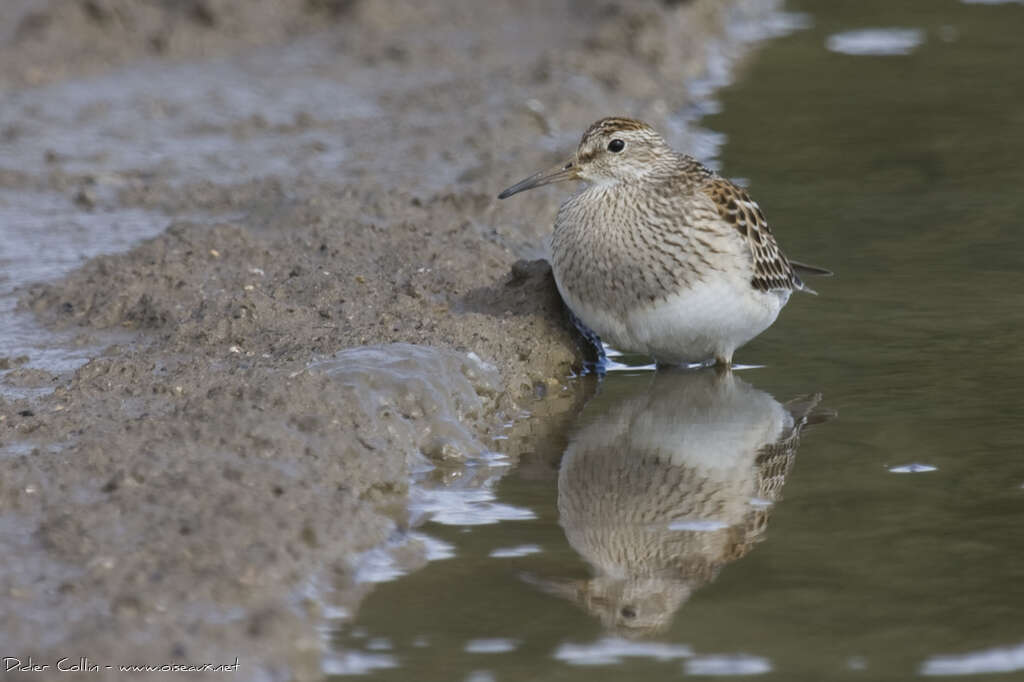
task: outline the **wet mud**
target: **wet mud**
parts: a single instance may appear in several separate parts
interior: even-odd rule
[[[543,256],[560,189],[498,203],[496,191],[571,150],[581,130],[597,115],[627,113],[648,119],[684,149],[693,142],[675,116],[692,97],[685,84],[708,73],[710,58],[731,46],[730,22],[772,10],[772,3],[462,2],[145,2],[88,0],[79,2],[19,2],[17,20],[0,37],[0,77],[7,106],[1,115],[0,206],[6,225],[4,313],[12,328],[28,319],[89,359],[48,365],[39,338],[0,353],[0,441],[5,471],[0,487],[5,545],[0,590],[7,598],[0,620],[6,648],[41,662],[86,655],[102,664],[239,660],[247,679],[318,679],[325,645],[321,624],[351,614],[368,587],[357,580],[360,556],[408,531],[410,482],[429,470],[437,484],[496,449],[513,463],[578,410],[586,392],[572,381],[594,350],[571,327]],[[414,566],[428,550],[411,543],[402,550]]]

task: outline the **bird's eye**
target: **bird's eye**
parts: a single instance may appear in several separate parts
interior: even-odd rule
[[[624,149],[625,145],[624,141],[616,138],[610,141],[607,147],[608,150],[614,153],[620,152]]]
[[[627,619],[632,619],[636,617],[636,610],[629,606],[625,606],[620,610],[620,614]]]

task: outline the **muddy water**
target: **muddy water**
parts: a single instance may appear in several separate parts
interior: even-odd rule
[[[702,121],[726,139],[719,161],[725,174],[746,179],[790,256],[835,269],[836,279],[816,282],[821,297],[795,297],[773,329],[741,351],[739,361],[764,365],[727,379],[709,375],[613,371],[567,433],[536,445],[535,453],[496,485],[497,501],[523,513],[473,526],[464,518],[428,523],[418,530],[446,544],[445,557],[406,577],[382,584],[365,601],[355,621],[333,631],[335,651],[326,668],[338,674],[367,672],[369,679],[483,680],[672,679],[685,675],[795,680],[848,679],[896,680],[935,675],[998,680],[1024,675],[1024,550],[1019,540],[1024,508],[1024,462],[1020,455],[1024,362],[1017,343],[1024,316],[1021,297],[1024,124],[1024,48],[1019,36],[1024,8],[1017,3],[915,1],[895,4],[879,1],[855,3],[799,2],[790,8],[807,13],[807,29],[771,43],[720,96],[721,112]]]

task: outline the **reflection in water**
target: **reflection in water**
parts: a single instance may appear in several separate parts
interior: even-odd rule
[[[821,395],[799,397],[784,405],[734,375],[708,371],[660,372],[636,379],[625,395],[601,396],[584,412],[584,423],[572,439],[562,460],[558,484],[558,512],[569,543],[592,567],[596,576],[587,581],[538,581],[543,590],[574,600],[620,635],[641,636],[663,630],[694,590],[713,580],[724,565],[745,555],[763,535],[772,503],[778,500],[786,476],[792,466],[801,430],[806,424],[827,420],[829,413],[816,409]]]

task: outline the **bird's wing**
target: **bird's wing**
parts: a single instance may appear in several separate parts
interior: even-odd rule
[[[778,245],[758,204],[741,188],[721,177],[715,176],[703,188],[705,193],[713,202],[721,218],[736,228],[747,241],[753,259],[754,271],[751,283],[754,288],[761,291],[768,291],[781,289],[813,291],[806,287]]]

